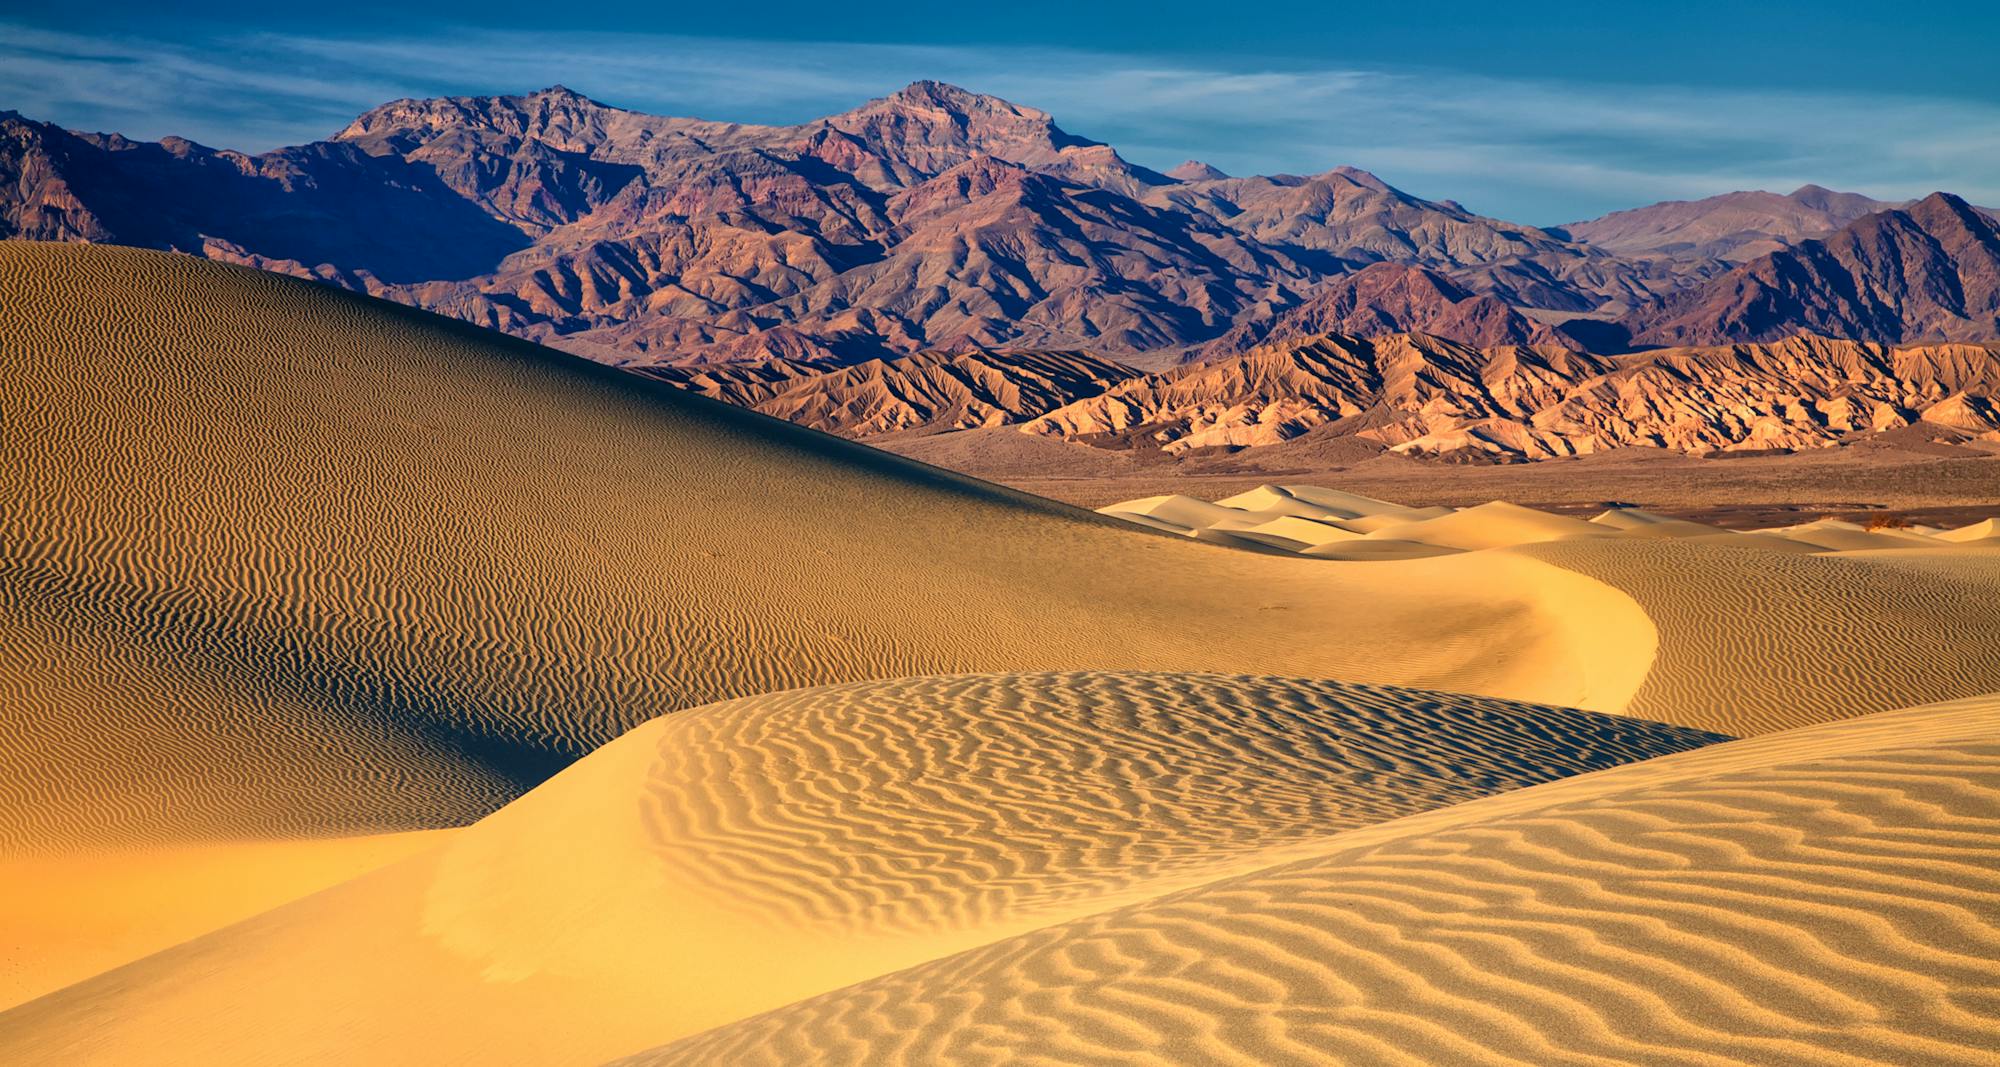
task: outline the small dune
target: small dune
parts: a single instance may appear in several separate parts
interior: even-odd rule
[[[1445,548],[1472,550],[1552,541],[1613,536],[1609,531],[1581,520],[1554,515],[1507,503],[1496,501],[1433,518],[1382,527],[1368,534],[1370,538],[1413,541]]]
[[[1211,880],[1253,857],[1258,866],[1337,831],[1723,740],[1716,735],[1596,713],[1429,692],[1277,678],[1092,673],[923,678],[815,689],[717,704],[664,717],[631,732],[431,853],[0,1015],[0,1061],[76,1056],[98,1061],[345,1062],[360,1048],[392,1049],[403,1062],[469,1057],[485,1063],[589,1063],[1043,925]]]
[[[2000,829],[2000,699],[1884,714],[1703,749],[1535,787],[1328,838],[1325,853],[1003,941],[828,994],[624,1060],[627,1065],[1110,1063],[1133,1064],[1905,1064],[1984,1065],[2000,1054],[2000,1023],[1987,992],[2000,985],[2000,938],[1992,919],[2000,881],[1991,846]]]
[[[1987,519],[1956,529],[1872,527],[1831,519],[1743,533],[1667,517],[1633,507],[1611,508],[1586,521],[1498,501],[1460,509],[1436,506],[1419,509],[1334,490],[1302,485],[1266,486],[1212,503],[1181,495],[1146,498],[1099,507],[1099,513],[1194,539],[1277,549],[1320,559],[1401,559],[1552,542],[1616,538],[1689,541],[1798,554],[1872,551],[1905,548],[1991,547],[2000,544],[2000,519]]]

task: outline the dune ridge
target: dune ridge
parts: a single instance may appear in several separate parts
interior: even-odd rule
[[[1632,595],[1660,631],[1660,652],[1626,712],[1736,734],[1760,733],[1825,722],[1864,710],[1992,692],[2000,672],[2000,551],[1942,548],[1803,555],[1663,539],[1626,545],[1577,540],[1533,545],[1508,550],[1590,576]]]
[[[1110,505],[1099,511],[1149,528],[1199,540],[1331,560],[1401,560],[1499,553],[1532,559],[1598,580],[1631,596],[1658,630],[1659,649],[1635,695],[1621,710],[1639,717],[1739,735],[1781,730],[1892,707],[1991,692],[2000,682],[2000,542],[1991,538],[1993,519],[1955,529],[1863,527],[1829,519],[1741,534],[1626,507],[1612,507],[1586,521],[1497,501],[1470,508],[1417,508],[1316,486],[1266,486],[1212,503],[1182,496],[1162,496]]]
[[[2000,980],[2000,949],[1992,903],[2000,894],[1991,843],[2000,827],[2000,697],[1988,697],[1753,738],[1581,776],[1331,837],[1327,853],[1014,938],[822,996],[620,1061],[624,1064],[872,1063],[1104,1062],[1109,1063],[1659,1063],[1979,1064],[2000,1050],[2000,1023],[1987,994]]]
[[[23,652],[4,663],[9,765],[35,764],[36,776],[0,776],[1,848],[17,851],[243,836],[355,834],[465,824],[651,716],[719,699],[828,682],[944,672],[1098,666],[1212,668],[1403,683],[1615,709],[1651,654],[1643,619],[1594,581],[1570,583],[1610,598],[1603,610],[1638,631],[1628,665],[1599,671],[1581,648],[1600,638],[1540,597],[1564,579],[1533,564],[1505,574],[1343,574],[1130,533],[1096,516],[880,453],[421,313],[249,270],[138,250],[0,242],[3,370],[23,401],[10,405],[0,518],[0,628]],[[1490,649],[1500,630],[1517,636],[1502,655]]]
[[[268,844],[465,826],[587,753],[653,716],[728,698],[818,684],[938,673],[1093,668],[1228,670],[1397,683],[1616,711],[1637,687],[1653,655],[1653,629],[1625,595],[1533,561],[1336,574],[1320,565],[1141,535],[1099,516],[879,452],[421,312],[251,270],[129,248],[0,242],[0,371],[9,385],[0,454],[0,867],[67,879],[80,899],[142,875],[163,848],[229,848],[248,863]],[[214,898],[247,901],[231,914],[182,889],[135,914],[69,930],[70,946],[0,936],[0,956],[21,960],[9,996],[31,996],[114,960],[107,945],[143,952],[264,907],[219,885]],[[330,844],[303,893],[368,869],[365,852]],[[25,876],[0,879],[0,905],[37,909],[54,889],[18,890]]]

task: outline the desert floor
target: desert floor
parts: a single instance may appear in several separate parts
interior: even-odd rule
[[[2000,515],[2000,448],[1988,442],[1943,445],[1917,433],[1892,433],[1860,445],[1787,454],[1726,453],[1710,459],[1647,449],[1626,449],[1573,459],[1520,464],[1446,464],[1360,450],[1350,441],[1318,442],[1310,435],[1276,446],[1178,459],[1156,452],[1107,451],[998,428],[928,436],[887,437],[873,441],[885,449],[1083,507],[1172,493],[1216,500],[1269,483],[1319,484],[1409,504],[1463,507],[1500,500],[1564,514],[1591,514],[1617,502],[1738,530],[1829,518],[1865,522],[1885,516],[1909,522],[1958,525]]]

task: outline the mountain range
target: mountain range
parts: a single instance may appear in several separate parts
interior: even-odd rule
[[[1423,200],[1350,166],[1319,174],[1235,177],[1195,160],[1161,174],[1059,127],[1048,113],[937,82],[919,82],[847,112],[788,127],[653,116],[605,105],[560,86],[525,95],[397,101],[369,111],[326,140],[251,156],[170,137],[156,143],[75,131],[0,112],[0,235],[166,248],[303,276],[421,307],[616,363],[658,365],[768,361],[840,366],[923,351],[1082,349],[1145,366],[1240,355],[1261,344],[1330,331],[1367,337],[1416,330],[1478,347],[1537,344],[1604,353],[1633,347],[1777,340],[1801,330],[1879,343],[2000,339],[2000,237],[1990,216],[1945,193],[1900,205],[1808,186],[1787,195],[1757,192],[1662,204],[1546,230],[1481,216],[1452,201]]]

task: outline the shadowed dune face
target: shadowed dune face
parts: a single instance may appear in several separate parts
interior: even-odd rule
[[[585,752],[652,716],[722,698],[844,680],[966,671],[1082,667],[1220,669],[1403,683],[1616,710],[1652,659],[1651,628],[1621,593],[1530,561],[1360,572],[1141,535],[1101,518],[777,422],[431,316],[271,275],[148,251],[0,242],[0,362],[10,385],[0,477],[0,638],[21,652],[0,665],[7,742],[0,791],[4,852],[220,837],[308,836],[464,824]]]
[[[1999,881],[1990,846],[2000,827],[2000,702],[1991,697],[1732,743],[1533,788],[1330,838],[1327,854],[1020,936],[812,999],[620,1062],[628,1064],[985,1064],[997,1062],[1231,1064],[1329,1063],[1989,1064],[2000,1046],[1989,990],[2000,984]]]
[[[934,677],[818,688],[709,705],[646,723],[430,853],[0,1015],[0,1059],[45,1057],[337,1061],[365,1046],[407,1061],[468,1056],[484,1062],[589,1063],[1030,929],[1296,857],[1338,831],[1722,740],[1718,735],[1595,713],[1459,695],[1283,678],[1168,674],[1071,673]]]

